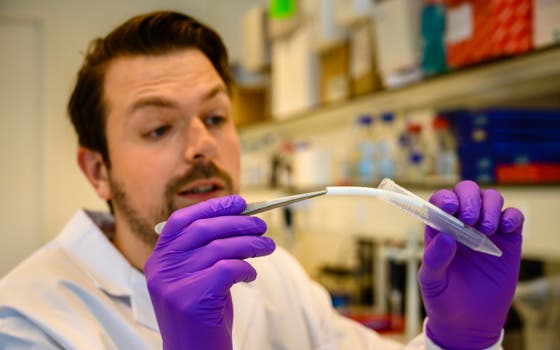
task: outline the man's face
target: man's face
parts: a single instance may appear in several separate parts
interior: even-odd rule
[[[155,223],[165,219],[175,210],[211,198],[239,192],[239,142],[231,114],[231,105],[225,84],[206,56],[200,50],[188,49],[171,54],[159,56],[134,56],[117,58],[108,66],[104,87],[104,101],[107,108],[106,134],[111,166],[108,172],[110,195],[114,208],[117,225],[125,224],[146,242],[154,245],[156,238],[153,229]]]

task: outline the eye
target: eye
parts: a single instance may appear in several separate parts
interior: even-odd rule
[[[227,118],[225,116],[219,115],[214,115],[204,119],[204,122],[206,126],[211,127],[215,127],[219,126],[223,124],[227,121]]]
[[[160,138],[166,134],[170,129],[171,127],[168,125],[162,125],[148,132],[145,136],[145,137],[155,139]]]

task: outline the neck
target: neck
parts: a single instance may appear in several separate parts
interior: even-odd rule
[[[124,225],[117,225],[115,235],[113,241],[114,245],[129,262],[135,268],[143,272],[143,268],[147,260],[153,251],[153,247],[139,238],[139,237],[132,232],[128,226]]]

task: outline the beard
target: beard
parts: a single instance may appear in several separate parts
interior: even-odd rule
[[[136,236],[151,247],[155,247],[159,236],[155,233],[154,228],[155,224],[166,219],[175,211],[184,207],[175,201],[176,195],[184,186],[193,181],[215,177],[222,179],[226,186],[225,191],[230,194],[233,194],[233,182],[231,176],[213,163],[197,163],[194,167],[186,173],[170,180],[166,186],[161,206],[152,210],[147,217],[143,217],[140,211],[132,202],[122,182],[117,179],[109,172],[108,178],[110,188],[112,195],[112,203],[115,213],[115,217],[118,213],[124,220]]]

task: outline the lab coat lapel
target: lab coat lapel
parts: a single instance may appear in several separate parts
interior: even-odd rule
[[[131,270],[133,269],[126,259],[121,255],[96,225],[92,218],[85,211],[81,210],[72,218],[63,230],[58,239],[62,247],[67,253],[86,266],[85,271],[92,279],[96,286],[112,296],[128,296],[132,293],[128,280]]]
[[[253,283],[237,283],[231,289],[234,308],[233,337],[233,341],[234,349],[253,349],[249,346],[255,345],[252,334],[256,334],[263,337],[266,332],[262,327],[265,325],[265,310],[262,309],[261,295],[256,287]]]
[[[99,289],[113,297],[129,297],[134,320],[144,326],[157,331],[158,327],[150,300],[144,275],[133,267],[116,249],[101,231],[94,221],[100,218],[100,214],[83,211],[79,211],[62,232],[60,241],[65,250],[87,266],[86,271]],[[76,232],[85,232],[78,236]],[[80,226],[82,230],[77,229]]]
[[[151,301],[147,287],[146,280],[143,274],[137,271],[133,271],[137,273],[131,274],[131,284],[132,288],[131,305],[135,321],[155,331],[159,331]]]

